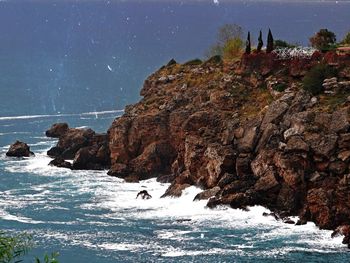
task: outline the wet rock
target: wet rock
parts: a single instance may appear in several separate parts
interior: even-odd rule
[[[68,131],[69,127],[67,123],[55,123],[57,124],[53,124],[50,129],[48,129],[45,133],[47,137],[58,138],[65,134]]]
[[[139,197],[143,198],[141,199],[147,199],[145,200],[150,199],[153,197],[146,191],[148,190],[143,190],[141,191],[137,194],[136,199]]]
[[[349,236],[350,234],[350,225],[343,225],[339,226],[335,229],[331,235],[332,238],[342,235],[345,236]]]
[[[294,224],[298,226],[301,225],[306,225],[307,223],[308,222],[304,219],[300,219]]]
[[[62,158],[60,157],[55,158],[54,160],[50,161],[49,165],[58,167],[63,168],[65,168],[72,169],[72,165],[71,163],[66,161]]]
[[[264,212],[263,215],[263,216],[268,217],[272,217],[276,220],[280,220],[280,218],[277,214],[273,212],[269,213]]]
[[[175,182],[173,183],[172,183],[166,191],[161,197],[161,198],[168,197],[180,197],[182,195],[182,191],[191,186],[188,184],[179,184]]]
[[[295,221],[294,221],[289,218],[284,218],[283,221],[283,223],[290,224],[295,224]]]
[[[130,172],[129,168],[126,164],[120,163],[116,163],[114,164],[113,164],[111,169],[108,171],[108,175],[117,177],[121,178],[125,178],[129,173]]]
[[[214,196],[221,190],[220,187],[217,186],[212,188],[199,193],[195,196],[194,201],[199,200],[205,200],[210,198]]]
[[[25,143],[17,140],[16,142],[12,144],[6,154],[6,156],[13,157],[26,157],[33,156],[34,154],[34,153],[30,151],[30,147]]]
[[[161,175],[157,177],[157,182],[164,183],[170,183],[174,181],[175,179],[175,174],[169,174],[167,175]]]
[[[250,188],[254,185],[254,181],[252,180],[236,180],[231,183],[225,186],[222,190],[221,195],[224,196],[237,193],[244,192]]]
[[[299,190],[295,189],[294,189],[287,184],[282,184],[282,185],[281,189],[280,189],[276,199],[276,206],[279,210],[283,210],[289,212],[287,213],[293,214],[297,212],[300,208],[302,196],[302,194]]]
[[[307,194],[307,202],[311,216],[312,219],[323,229],[331,229],[334,224],[333,217],[331,211],[329,207],[331,203],[330,204],[331,197],[331,193],[326,191],[329,189],[315,188],[314,189],[310,189]]]
[[[57,147],[53,147],[47,151],[47,155],[50,157],[54,157],[52,158],[58,157],[62,154],[63,150],[62,148]]]

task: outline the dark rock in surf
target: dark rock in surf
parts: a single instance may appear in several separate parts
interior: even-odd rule
[[[57,145],[51,148],[47,153],[50,157],[58,158],[65,160],[73,160],[72,169],[81,170],[97,170],[108,169],[110,165],[110,153],[108,145],[108,138],[107,134],[98,134],[90,129],[82,129],[68,128],[68,125],[64,123],[58,123],[60,124],[55,124],[45,133],[52,137],[59,137]],[[52,162],[52,165],[60,164],[62,162]]]
[[[210,198],[214,196],[221,190],[219,186],[215,186],[217,187],[214,187],[210,189],[203,191],[199,193],[195,196],[194,201],[205,200]]]
[[[72,169],[72,165],[71,163],[66,161],[62,158],[60,157],[58,157],[56,158],[49,163],[49,165],[58,167],[63,168],[65,168]]]
[[[52,125],[45,133],[47,137],[56,138],[58,138],[62,136],[68,131],[69,127],[67,123],[56,123]]]
[[[33,156],[34,154],[34,153],[30,151],[30,147],[25,143],[20,141],[16,141],[15,143],[11,145],[7,153],[6,152],[6,156],[13,157],[26,157]]]
[[[136,200],[139,196],[143,199],[150,199],[153,197],[145,190],[140,191],[137,195],[136,198]]]

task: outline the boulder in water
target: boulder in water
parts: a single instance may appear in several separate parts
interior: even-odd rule
[[[150,199],[153,197],[145,190],[143,190],[138,193],[136,198],[140,197],[139,196],[143,199]]]
[[[72,169],[72,165],[71,163],[66,161],[62,158],[60,157],[58,157],[56,158],[49,163],[49,165],[58,167]]]
[[[6,155],[12,157],[28,157],[34,155],[34,153],[30,151],[30,147],[25,143],[17,140],[14,144],[11,145]]]

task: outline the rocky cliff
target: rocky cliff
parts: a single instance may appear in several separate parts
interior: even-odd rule
[[[292,215],[299,215],[299,225],[313,220],[320,228],[337,230],[333,234],[345,234],[344,243],[350,243],[350,125],[349,121],[350,95],[350,56],[339,56],[334,53],[321,54],[317,53],[310,59],[277,60],[273,54],[260,53],[243,56],[239,62],[224,62],[218,57],[214,57],[203,63],[195,60],[182,65],[172,61],[147,78],[141,91],[143,99],[135,105],[126,106],[124,115],[114,121],[107,134],[96,134],[91,130],[69,129],[67,124],[56,124],[46,134],[52,137],[59,137],[59,143],[47,153],[56,158],[51,164],[72,169],[101,169],[110,168],[109,174],[133,182],[154,177],[159,181],[172,183],[163,196],[180,196],[183,190],[192,184],[204,189],[195,199],[208,199],[207,205],[212,208],[222,204],[244,209],[248,206],[261,205],[271,209],[276,217],[285,218]],[[319,96],[313,96],[303,88],[302,77],[317,65],[325,65],[337,74],[331,78],[319,80],[325,89]],[[74,159],[73,165],[64,159]]]
[[[333,229],[350,224],[350,134],[349,130],[350,58],[333,54],[318,54],[309,60],[278,61],[272,55],[252,54],[235,63],[224,63],[217,57],[203,63],[178,64],[173,61],[147,78],[141,91],[143,98],[139,103],[126,107],[124,115],[114,121],[108,132],[111,163],[109,174],[133,182],[154,177],[172,184],[163,196],[180,196],[183,189],[191,185],[200,186],[204,191],[195,199],[209,199],[208,206],[229,205],[234,208],[244,208],[251,205],[263,205],[283,216],[300,215],[300,222],[313,221],[322,228]],[[314,66],[322,62],[338,70],[338,77],[324,82],[325,89],[331,92],[314,97],[302,88],[301,78]],[[342,234],[348,228],[342,227]]]

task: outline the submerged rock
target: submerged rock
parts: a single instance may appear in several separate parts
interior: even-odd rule
[[[33,156],[34,154],[34,153],[30,151],[30,147],[25,143],[20,141],[17,141],[13,144],[12,144],[6,154],[6,156],[13,157],[26,157]]]

